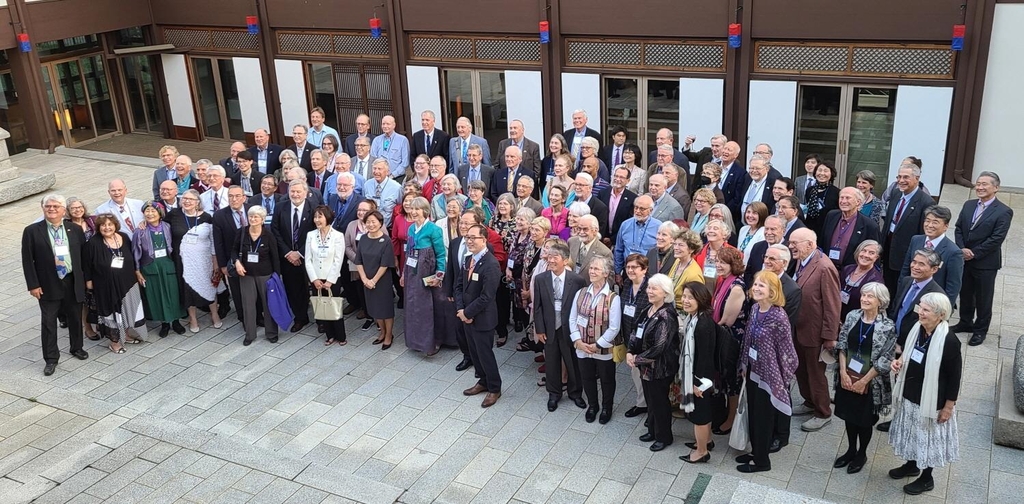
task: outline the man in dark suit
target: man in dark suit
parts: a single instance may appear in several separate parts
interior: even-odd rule
[[[696,173],[699,174],[702,167],[707,163],[721,164],[721,150],[728,140],[726,136],[720,134],[711,137],[710,142],[710,147],[705,147],[695,152],[691,150],[693,142],[697,139],[694,135],[688,135],[685,140],[683,152],[689,162],[695,163],[697,169]],[[694,177],[691,179],[690,190],[691,194],[701,186],[700,177]]]
[[[771,175],[770,166],[764,157],[755,154],[751,159],[748,165],[747,173],[743,178],[743,183],[734,202],[740,204],[735,208],[731,208],[737,229],[745,224],[744,214],[748,205],[755,201],[760,201],[768,207],[768,214],[775,214],[775,201],[772,191],[776,178]]]
[[[562,396],[562,373],[563,366],[567,371],[567,395],[579,408],[586,408],[586,403],[582,397],[582,384],[577,357],[570,336],[570,314],[574,298],[577,292],[586,287],[587,283],[582,277],[565,267],[570,255],[569,247],[562,242],[551,246],[547,264],[549,269],[535,277],[534,319],[537,341],[544,344],[544,357],[546,365],[546,387],[549,395],[548,404],[548,411],[555,411]]]
[[[219,163],[230,175],[238,170],[237,159],[238,154],[247,150],[244,143],[236,141],[232,143],[229,152],[229,156],[219,161]],[[232,184],[236,183],[234,178],[232,178]]]
[[[213,213],[213,240],[217,264],[223,274],[228,280],[229,291],[233,300],[238,321],[243,321],[243,307],[239,282],[239,277],[235,273],[234,260],[237,256],[237,251],[233,249],[235,241],[241,229],[248,224],[246,198],[241,186],[231,186],[228,190],[228,206]]]
[[[284,196],[277,193],[278,182],[273,175],[263,175],[259,183],[260,193],[251,196],[246,204],[250,207],[258,205],[263,207],[267,212],[267,217],[264,223],[265,227],[273,224],[273,216],[280,203],[286,200]]]
[[[460,236],[453,237],[448,247],[445,276],[442,280],[442,290],[452,303],[455,299],[456,282],[460,275],[464,275],[466,265],[464,261],[469,254],[466,242],[463,237],[469,232],[470,227],[476,224],[475,214],[468,219],[461,218],[458,225]],[[472,367],[473,363],[467,340],[465,324],[457,324],[456,331],[456,338],[463,358],[456,366],[456,371],[460,372]]]
[[[525,137],[525,128],[522,122],[518,119],[513,119],[509,124],[509,138],[500,141],[498,145],[498,156],[495,164],[499,170],[509,168],[505,163],[503,154],[509,146],[515,146],[520,149],[521,157],[521,165],[536,174],[540,173],[542,156],[539,144]]]
[[[306,181],[310,191],[320,197],[320,201],[325,201],[325,195],[330,191],[327,191],[328,181],[331,175],[327,170],[326,161],[323,157],[323,152],[321,151],[315,153],[311,153],[309,157],[312,169],[307,172],[306,177]]]
[[[678,202],[683,211],[684,218],[689,215],[692,201],[688,191],[687,180],[687,175],[684,170],[683,166],[672,163],[665,166],[662,173],[665,177],[668,185],[666,192],[674,199]]]
[[[725,199],[726,205],[731,209],[737,209],[741,206],[743,195],[742,189],[744,180],[747,172],[738,159],[741,149],[738,143],[730,141],[725,144],[721,151],[722,159],[722,174],[719,183],[719,187],[722,191]]]
[[[495,294],[499,286],[502,275],[496,258],[487,251],[487,229],[482,225],[478,224],[471,227],[464,238],[471,256],[465,260],[465,273],[458,274],[455,285],[455,301],[458,318],[464,323],[473,364],[479,380],[474,386],[464,390],[464,395],[470,396],[487,392],[481,406],[485,408],[492,406],[501,397],[501,380],[496,360],[493,352],[494,330],[498,322]]]
[[[474,180],[479,180],[483,182],[486,187],[490,188],[490,183],[495,169],[489,165],[482,163],[483,155],[482,149],[477,143],[469,146],[467,154],[468,163],[459,166],[456,171],[459,180],[464,191],[468,193],[469,183]]]
[[[290,332],[299,332],[309,321],[308,313],[309,301],[309,282],[303,262],[302,255],[305,251],[306,235],[315,228],[312,216],[312,206],[307,200],[309,189],[304,180],[293,180],[289,185],[289,201],[277,207],[271,228],[277,242],[281,258],[286,259],[281,263],[282,277],[289,303],[294,315],[294,322]],[[271,342],[277,342],[275,337]]]
[[[85,280],[82,271],[84,265],[81,252],[85,241],[84,233],[80,227],[64,220],[66,212],[66,199],[56,194],[48,194],[41,199],[44,219],[29,225],[23,231],[21,246],[23,272],[29,293],[38,300],[40,308],[41,345],[45,364],[44,375],[49,376],[54,373],[60,357],[57,336],[58,314],[62,314],[68,326],[71,354],[82,361],[89,357],[83,349],[82,304],[85,298]]]
[[[540,216],[543,206],[541,202],[532,197],[534,185],[534,181],[532,177],[520,177],[515,187],[516,193],[516,211],[524,207],[529,208],[535,212],[536,216]]]
[[[586,137],[590,137],[598,140],[598,150],[593,153],[596,155],[600,149],[600,144],[602,140],[599,132],[589,127],[587,114],[585,110],[578,109],[573,112],[571,117],[573,128],[567,130],[563,132],[563,136],[568,144],[567,147],[570,152],[578,162],[581,158],[582,139]]]
[[[253,158],[256,170],[264,173],[273,174],[281,168],[280,155],[283,149],[280,145],[270,143],[270,136],[268,130],[260,128],[254,132],[254,137],[256,145],[248,149]]]
[[[779,276],[783,290],[785,301],[784,307],[793,332],[795,330],[802,302],[802,291],[798,284],[786,273],[791,257],[791,251],[784,245],[776,243],[768,247],[763,257],[764,269],[772,272]],[[783,447],[789,445],[791,424],[790,417],[775,409],[775,418],[772,439],[769,448],[770,453],[778,452]],[[781,221],[777,222],[781,230]]]
[[[590,209],[590,215],[596,217],[598,221],[599,231],[602,236],[608,236],[609,229],[608,220],[608,206],[593,194],[593,179],[588,173],[581,173],[576,176],[575,180],[576,202],[581,202],[587,204]]]
[[[345,138],[344,145],[344,151],[354,159],[357,157],[356,140],[360,138],[365,138],[367,147],[366,154],[369,154],[369,148],[375,135],[370,132],[370,119],[368,115],[364,114],[359,114],[355,122],[356,132],[349,135]]]
[[[456,136],[450,138],[448,147],[449,155],[449,166],[454,167],[468,163],[468,153],[469,149],[472,145],[476,145],[480,146],[484,164],[491,164],[491,154],[489,145],[486,139],[478,135],[473,134],[473,125],[467,117],[459,117],[456,122]]]
[[[613,169],[620,164],[621,164],[627,138],[627,131],[625,127],[620,125],[615,125],[610,129],[609,134],[613,143],[602,147],[598,155],[599,157],[609,169]]]
[[[764,232],[765,240],[759,242],[753,245],[751,249],[744,275],[744,285],[752,285],[755,274],[769,266],[765,261],[767,252],[772,245],[781,244],[784,236],[784,224],[782,218],[777,215],[770,215],[765,219],[764,226]],[[791,254],[787,253],[787,257],[791,257]],[[787,265],[791,261],[787,260]]]
[[[899,274],[908,251],[911,238],[923,232],[924,211],[933,204],[933,200],[919,189],[920,169],[913,164],[905,164],[899,168],[897,182],[901,195],[897,198],[891,201],[886,213],[883,232],[885,236],[883,275],[886,287],[892,292],[896,290],[899,278]]]
[[[235,170],[229,173],[230,180],[232,180],[232,186],[240,186],[246,196],[252,196],[260,192],[260,184],[265,173],[253,169],[253,160],[250,152],[244,150],[237,153],[235,157]]]
[[[911,239],[909,251],[914,251],[922,249],[934,250],[940,257],[941,265],[933,277],[936,283],[940,285],[949,298],[951,306],[955,306],[960,292],[964,269],[964,260],[962,251],[953,240],[948,239],[945,234],[949,227],[952,218],[951,211],[945,207],[934,205],[925,210],[924,234],[915,236]],[[900,278],[907,277],[910,273],[910,266],[913,256],[908,253],[900,273]]]
[[[298,160],[300,167],[304,168],[307,172],[312,170],[310,159],[310,153],[319,147],[307,141],[308,127],[302,124],[298,124],[293,127],[293,144],[287,148],[297,155]]]
[[[534,175],[532,171],[522,165],[522,155],[518,147],[514,146],[508,146],[504,153],[504,160],[507,168],[503,170],[497,170],[492,174],[489,194],[489,198],[492,202],[496,202],[499,196],[507,192],[514,192],[520,179],[524,177],[532,178]]]
[[[783,243],[787,243],[792,233],[796,230],[807,227],[798,216],[800,202],[793,196],[785,196],[777,202],[777,211],[779,216],[783,218],[785,229],[783,239]]]
[[[608,234],[602,236],[602,243],[610,247],[618,233],[622,223],[633,216],[633,204],[638,195],[626,189],[629,179],[630,171],[627,167],[615,168],[610,187],[597,196],[608,208]]]
[[[654,151],[652,151],[650,159],[654,161],[647,167],[647,173],[648,181],[651,176],[658,174],[663,174],[667,166],[675,166],[677,173],[683,173],[682,177],[685,186],[686,177],[683,166],[689,166],[684,157],[684,165],[677,165],[673,160],[674,153],[680,152],[668,144],[663,144]]]
[[[889,307],[889,318],[895,322],[895,328],[897,336],[897,356],[901,353],[907,337],[918,318],[916,307],[923,295],[931,292],[944,293],[942,287],[933,279],[941,264],[941,258],[934,250],[922,249],[913,252],[913,258],[910,264],[910,275],[900,279],[899,285]]]
[[[682,174],[681,178],[685,186],[686,177],[689,173],[689,164],[687,155],[675,148],[674,143],[674,133],[669,128],[660,128],[656,134],[656,148],[648,154],[648,160],[652,160],[657,158],[658,152],[662,146],[668,146],[671,157],[670,162],[680,167]]]
[[[995,197],[1000,187],[1000,178],[995,172],[983,171],[974,183],[977,199],[968,201],[962,208],[955,226],[955,238],[957,246],[961,248],[965,262],[961,293],[960,322],[953,327],[954,332],[968,332],[973,333],[968,345],[977,346],[984,342],[991,319],[995,280],[1002,263],[1001,248],[1009,230],[1014,211]]]
[[[330,180],[334,181],[336,190],[329,193],[325,204],[336,214],[332,227],[340,232],[345,233],[350,223],[356,219],[359,204],[364,201],[363,197],[355,191],[356,180],[355,175],[350,172],[338,172]],[[345,310],[345,315],[355,312],[361,304],[354,289],[362,289],[362,284],[352,279],[350,275],[342,274],[339,280],[342,285],[345,297],[348,301]],[[344,260],[340,271],[345,272],[349,271],[347,256]]]
[[[818,237],[819,241],[818,245],[828,256],[837,270],[841,272],[844,267],[856,262],[856,249],[864,240],[872,240],[880,242],[880,232],[875,221],[859,212],[863,202],[863,193],[854,187],[847,187],[840,190],[839,201],[839,208],[828,213],[824,219],[823,233]]]
[[[450,136],[446,132],[435,127],[436,116],[434,112],[430,110],[426,110],[421,113],[421,125],[422,129],[416,132],[412,136],[410,154],[410,166],[414,165],[416,157],[422,154],[426,154],[430,158],[437,156],[441,156],[448,160]]]
[[[759,156],[763,157],[768,167],[768,176],[774,180],[781,178],[782,174],[773,166],[771,162],[773,155],[773,151],[770,145],[766,143],[760,143],[755,146],[752,156]]]

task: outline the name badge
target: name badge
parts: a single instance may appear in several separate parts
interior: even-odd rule
[[[184,242],[187,244],[197,244],[198,242],[198,235],[193,234],[191,233],[187,233],[184,237]]]
[[[60,256],[66,256],[70,254],[69,246],[65,245],[58,245],[54,247],[55,255]]]
[[[123,268],[124,258],[120,256],[116,256],[112,258],[111,264],[111,268],[119,269]]]
[[[706,264],[703,269],[703,276],[710,278],[715,278],[717,275],[717,267],[713,264]]]
[[[256,252],[251,252],[247,254],[247,262],[250,263],[258,263],[259,261],[259,254]]]
[[[626,304],[623,310],[623,315],[631,317],[635,316],[636,307],[632,304]]]
[[[839,259],[840,261],[840,250],[837,248],[831,248],[829,251],[829,259],[838,261]]]
[[[509,259],[507,264],[507,268],[510,269],[514,268],[515,262],[513,259]]]
[[[848,368],[855,373],[860,374],[864,367],[864,363],[857,357],[852,357],[848,362]]]
[[[895,230],[897,222],[892,222],[890,226],[889,231],[892,232]]]
[[[272,222],[272,216],[268,214],[264,221],[264,225],[270,225]]]
[[[164,247],[159,249],[155,249],[154,252],[154,257],[157,258],[163,258],[167,256],[167,251]]]
[[[355,240],[357,241],[365,234],[361,232],[357,232]]]
[[[850,295],[848,292],[844,291],[840,291],[840,295],[842,304],[848,304],[850,300]]]
[[[324,246],[320,246],[318,252],[319,257],[322,258],[326,258],[328,255],[328,247]]]
[[[576,322],[578,326],[582,329],[587,327],[588,323],[588,317],[584,316],[581,315],[577,317],[577,321]]]
[[[641,324],[637,326],[635,335],[635,339],[640,340],[643,338],[644,328],[645,324]]]
[[[752,360],[757,360],[757,351],[755,348],[751,347],[748,350],[748,357]]]
[[[922,363],[924,355],[924,353],[919,347],[915,347],[912,352],[911,356],[911,360],[918,363]]]
[[[416,267],[418,263],[418,259],[412,257],[408,257],[406,262],[406,266],[413,268],[415,268]],[[474,273],[474,280],[476,279]]]
[[[471,281],[478,281],[479,279],[478,273],[473,273],[471,276]]]
[[[562,301],[560,300],[555,300],[554,303],[554,310],[557,312],[561,312],[562,306]]]

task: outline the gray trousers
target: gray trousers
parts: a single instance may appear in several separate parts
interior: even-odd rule
[[[643,393],[641,376],[639,370],[635,367],[630,370],[633,383],[636,390],[636,407],[641,408],[646,408],[647,406],[646,400]]]
[[[270,276],[259,276],[248,275],[238,278],[243,306],[243,323],[246,341],[255,341],[257,328],[256,322],[257,302],[262,303],[263,311],[266,315],[264,318],[265,334],[267,338],[278,337],[278,326],[270,314],[268,304],[266,283]]]

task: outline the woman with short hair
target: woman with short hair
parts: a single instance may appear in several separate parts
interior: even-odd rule
[[[677,301],[677,311],[683,310],[680,302],[683,286],[687,283],[695,281],[703,283],[704,279],[701,267],[693,257],[699,252],[703,245],[698,234],[690,229],[684,228],[679,228],[674,234],[672,244],[674,257],[672,266],[668,273],[674,284]]]
[[[144,340],[146,329],[139,282],[136,274],[137,270],[130,238],[121,232],[119,221],[111,214],[102,214],[96,217],[97,233],[84,246],[82,257],[84,264],[83,271],[86,287],[94,292],[99,320],[99,332],[110,340],[108,347],[112,353],[124,354],[124,344],[137,344]]]
[[[675,263],[673,242],[673,238],[679,230],[678,225],[671,221],[661,222],[657,230],[655,246],[648,251],[647,256],[651,267],[647,273],[652,276],[659,273],[668,275]]]
[[[744,213],[743,218],[744,225],[739,232],[736,246],[743,254],[743,259],[744,265],[748,265],[749,257],[755,244],[765,241],[764,232],[764,224],[765,220],[768,216],[768,208],[762,201],[754,201],[748,205]]]
[[[626,257],[624,269],[626,274],[624,279],[620,297],[622,317],[620,333],[626,342],[628,353],[638,354],[642,352],[642,338],[638,338],[636,332],[637,321],[640,317],[649,307],[650,303],[647,294],[647,274],[649,262],[645,256],[634,253]],[[643,389],[643,384],[639,368],[631,366],[630,372],[636,394],[635,406],[626,411],[625,416],[630,418],[649,412]]]
[[[855,263],[844,267],[840,272],[840,285],[841,317],[844,321],[848,314],[860,306],[861,286],[874,282],[884,282],[879,261],[882,255],[882,245],[874,240],[865,240],[856,247],[854,255]]]
[[[275,237],[268,226],[264,225],[267,215],[266,209],[259,205],[250,207],[247,213],[248,225],[237,234],[232,251],[236,257],[235,268],[238,274],[243,306],[243,325],[245,333],[243,345],[248,346],[255,340],[257,329],[256,311],[258,302],[263,307],[265,335],[270,343],[278,342],[279,328],[270,310],[266,282],[274,273],[281,274],[280,256]]]
[[[615,393],[615,363],[612,358],[612,349],[619,332],[621,317],[621,309],[618,297],[612,290],[609,280],[612,276],[614,267],[611,258],[599,256],[589,263],[588,270],[589,283],[587,287],[576,292],[570,310],[570,337],[576,351],[582,383],[589,405],[585,415],[586,422],[591,423],[596,419],[600,408],[600,424],[607,424],[611,418]],[[601,405],[599,409],[597,381],[601,382]]]
[[[815,183],[806,190],[806,210],[804,222],[807,227],[820,235],[823,231],[826,216],[831,210],[838,209],[839,195],[839,188],[832,184],[836,176],[836,171],[831,161],[822,161],[815,169],[814,175]]]
[[[681,384],[680,408],[694,425],[695,442],[685,444],[692,449],[689,455],[679,456],[681,460],[690,463],[707,463],[710,459],[709,450],[714,448],[714,443],[711,439],[712,405],[711,397],[712,393],[711,386],[715,371],[715,354],[717,335],[716,325],[711,315],[712,307],[712,298],[711,293],[701,280],[688,282],[683,287],[679,326],[682,334],[680,353],[679,380]]]
[[[341,299],[341,286],[338,280],[345,255],[344,234],[332,227],[335,216],[333,211],[327,205],[321,205],[312,210],[315,229],[309,232],[306,239],[305,255],[303,261],[308,278],[318,296],[327,295]],[[325,346],[329,346],[336,342],[343,347],[347,344],[344,317],[335,320],[325,319],[316,319],[317,327],[322,327],[326,336]]]
[[[531,243],[530,230],[531,223],[537,216],[532,209],[524,207],[515,212],[515,230],[511,245],[508,249],[508,261],[505,272],[505,281],[510,287],[511,292],[514,332],[522,332],[530,322],[527,307],[520,293],[524,290],[523,277],[523,272],[526,266],[525,261],[527,250]],[[530,349],[528,337],[524,336],[522,341],[517,345],[517,351],[525,351]]]
[[[463,211],[467,210],[474,207],[479,208],[484,212],[484,223],[490,222],[495,212],[494,204],[484,198],[487,191],[487,185],[481,180],[474,180],[468,183],[468,199],[464,202]]]
[[[366,232],[358,240],[354,261],[361,283],[367,314],[372,321],[376,321],[379,331],[378,336],[374,339],[373,344],[382,344],[381,350],[388,350],[392,344],[395,307],[392,291],[392,274],[388,271],[396,267],[395,253],[384,233],[384,218],[377,210],[365,213],[361,219]]]
[[[652,451],[660,451],[673,443],[671,424],[672,418],[669,401],[669,387],[678,370],[679,355],[678,320],[674,305],[674,288],[670,279],[663,274],[657,274],[648,279],[647,294],[651,304],[649,308],[638,317],[634,338],[640,340],[636,346],[640,353],[627,353],[627,364],[631,367],[639,368],[645,397],[649,410],[648,431],[638,439],[643,442],[653,442],[648,449]]]
[[[353,281],[353,295],[349,298],[355,300],[356,315],[357,319],[366,319],[362,327],[364,331],[374,325],[374,319],[367,314],[363,288],[358,287],[361,280],[357,270],[355,262],[358,240],[368,232],[364,224],[364,217],[368,214],[377,210],[377,203],[373,200],[365,199],[357,205],[356,219],[349,223],[345,233],[345,251],[348,261],[349,273]],[[384,235],[388,233],[385,228]]]
[[[884,225],[884,220],[886,208],[882,201],[874,195],[873,191],[876,184],[876,176],[871,170],[862,170],[856,174],[856,187],[864,196],[864,202],[861,207],[860,213],[870,218],[882,229]]]
[[[83,231],[87,243],[96,233],[95,216],[89,214],[86,205],[80,198],[74,197],[66,198],[67,218],[73,223],[79,226]],[[83,303],[82,318],[82,324],[85,337],[93,341],[97,341],[101,338],[96,331],[92,328],[92,323],[98,323],[95,308],[95,301],[91,291],[86,291],[85,303]],[[164,149],[168,148],[170,146],[165,146]]]
[[[453,200],[457,200],[461,209],[469,198],[461,193],[462,187],[457,175],[451,174],[446,174],[441,179],[440,185],[442,193],[434,197],[431,203],[431,212],[432,220],[438,220],[446,216],[446,207],[449,202]]]
[[[713,308],[712,315],[715,322],[729,328],[738,345],[742,343],[746,326],[746,298],[743,274],[745,269],[742,260],[742,254],[735,248],[728,247],[722,249],[715,260],[718,275],[713,292]],[[742,381],[736,375],[728,374],[721,377],[722,383],[720,388],[728,398],[728,417],[717,427],[712,430],[717,435],[728,435],[731,431],[737,410]]]
[[[162,323],[158,334],[161,338],[166,337],[171,329],[178,334],[184,334],[185,330],[178,320],[186,314],[181,307],[178,284],[175,267],[171,255],[173,251],[171,241],[172,234],[170,225],[163,221],[165,214],[162,206],[155,201],[145,202],[142,209],[146,224],[137,228],[132,238],[132,245],[133,256],[138,269],[136,275],[138,282],[143,288],[146,319]]]
[[[442,232],[429,218],[431,207],[424,197],[416,197],[410,201],[408,211],[411,224],[408,230],[409,239],[406,249],[406,260],[401,278],[401,284],[407,291],[405,311],[408,320],[415,321],[416,331],[406,331],[405,338],[407,347],[415,351],[423,352],[428,356],[434,356],[439,350],[440,346],[439,342],[445,338],[445,334],[436,334],[436,328],[441,321],[436,313],[435,305],[440,304],[444,296],[440,287],[445,268],[447,250],[443,242]]]
[[[566,191],[564,187],[553,181],[548,188],[548,194],[550,206],[542,210],[541,216],[548,219],[550,225],[549,236],[556,237],[567,240],[571,233],[571,229],[568,226],[568,210],[564,207]]]
[[[554,165],[557,158],[564,155],[571,157],[569,146],[562,134],[556,133],[550,137],[548,145],[548,152],[542,160],[540,173],[536,174],[535,192],[535,198],[537,194],[543,194],[545,189],[553,177],[555,177],[554,169]]]
[[[710,221],[705,228],[703,233],[706,240],[705,244],[698,254],[695,255],[694,259],[701,268],[705,280],[705,284],[709,286],[715,286],[717,282],[718,272],[716,261],[722,250],[734,247],[728,243],[730,235],[730,229],[726,223],[720,220],[715,219]]]
[[[215,252],[212,237],[212,217],[203,211],[198,192],[191,188],[181,196],[181,207],[168,213],[166,219],[170,225],[172,233],[172,251],[181,283],[182,305],[187,307],[189,318],[189,328],[192,333],[198,333],[200,329],[197,320],[197,309],[209,308],[213,328],[219,329],[224,325],[219,317],[217,298],[220,293],[227,289],[220,270],[216,265]]]
[[[630,172],[630,177],[625,188],[637,194],[644,194],[648,185],[648,176],[647,169],[643,166],[642,151],[638,145],[632,143],[628,143],[623,146],[622,159],[623,163]]]
[[[549,208],[554,204],[550,199],[551,187],[558,186],[562,188],[560,204],[566,207],[575,200],[575,193],[571,191],[575,184],[575,179],[570,175],[574,162],[572,156],[568,154],[563,154],[554,159],[553,175],[547,182],[541,194],[540,201],[545,208]]]
[[[690,229],[699,234],[703,234],[704,229],[710,220],[710,211],[716,200],[714,194],[710,189],[704,188],[700,188],[694,193],[692,206],[688,221],[690,224]]]

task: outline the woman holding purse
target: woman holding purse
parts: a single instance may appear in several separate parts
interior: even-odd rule
[[[329,346],[337,341],[341,346],[347,345],[344,321],[340,311],[341,291],[338,279],[345,254],[344,234],[330,226],[334,221],[335,214],[327,205],[320,205],[313,210],[313,220],[316,228],[307,235],[304,262],[307,275],[318,297],[333,297],[339,304],[337,312],[338,318],[317,318],[317,324],[325,327],[326,337],[325,346]],[[324,300],[313,299],[314,305]]]

